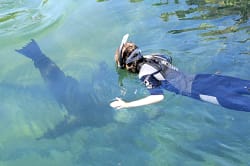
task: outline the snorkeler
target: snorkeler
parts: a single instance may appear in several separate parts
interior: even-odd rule
[[[139,74],[139,78],[144,84],[149,91],[150,95],[144,98],[130,102],[126,102],[120,98],[116,98],[116,100],[110,103],[111,107],[118,109],[142,106],[159,102],[164,100],[163,89],[185,96],[223,106],[223,107],[234,110],[250,112],[250,81],[232,77],[213,74],[205,74],[189,75],[185,74],[172,65],[172,58],[168,56],[160,54],[155,54],[143,56],[141,51],[135,43],[127,42],[129,34],[125,34],[119,47],[116,51],[115,56],[115,61],[119,69],[125,69],[130,72]]]

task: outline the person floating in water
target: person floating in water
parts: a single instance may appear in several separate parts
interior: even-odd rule
[[[30,40],[32,41],[21,49],[15,50],[19,53],[31,59],[34,63],[35,67],[39,69],[41,75],[59,104],[65,107],[68,112],[69,116],[64,118],[66,119],[55,126],[55,128],[47,131],[41,138],[54,138],[63,135],[63,134],[74,130],[80,127],[85,126],[101,127],[113,121],[113,113],[107,103],[102,102],[98,102],[98,96],[95,95],[91,89],[92,85],[80,85],[78,81],[71,77],[64,74],[57,65],[42,52],[35,40]],[[105,72],[105,67],[100,70]],[[86,87],[85,89],[79,88],[81,87]]]
[[[228,76],[225,76],[213,74],[205,74],[189,75],[185,74],[172,65],[172,57],[160,54],[155,54],[142,56],[141,51],[135,43],[131,42],[127,42],[129,34],[125,34],[119,48],[116,50],[115,57],[115,62],[120,69],[125,69],[130,72],[139,74],[139,79],[142,81],[149,91],[150,95],[144,98],[130,102],[126,102],[120,98],[116,98],[116,100],[110,103],[111,107],[119,109],[141,106],[156,103],[164,100],[163,89],[182,95],[203,101],[206,101],[211,103],[220,105],[226,108],[234,110],[250,112],[250,80],[245,80]]]

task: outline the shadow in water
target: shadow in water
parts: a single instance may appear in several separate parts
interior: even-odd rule
[[[41,138],[55,138],[66,133],[71,132],[83,126],[87,126],[100,127],[105,125],[114,121],[113,116],[113,110],[109,106],[107,102],[102,102],[98,101],[98,98],[94,92],[93,86],[91,83],[82,85],[75,79],[69,76],[66,76],[54,62],[45,55],[42,52],[36,42],[33,39],[30,43],[21,49],[15,51],[20,53],[33,60],[35,67],[39,69],[40,73],[47,85],[49,89],[52,93],[56,99],[60,106],[64,107],[68,112],[68,114],[62,122],[58,124],[52,129],[48,130]],[[98,74],[104,74],[108,67],[103,64],[99,65],[101,73]]]

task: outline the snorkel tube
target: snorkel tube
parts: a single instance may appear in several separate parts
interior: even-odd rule
[[[119,49],[119,62],[118,67],[120,68],[124,68],[124,64],[125,65],[123,61],[122,53],[122,49],[124,45],[127,41],[129,36],[129,34],[125,34],[122,39]]]

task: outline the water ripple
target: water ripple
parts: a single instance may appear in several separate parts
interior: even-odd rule
[[[65,3],[57,4],[54,2],[47,0],[35,0],[31,2],[26,0],[5,0],[0,2],[0,37],[7,37],[13,35],[18,36],[22,36],[28,33],[31,34],[36,33],[49,27],[53,25],[61,19],[66,5]]]

